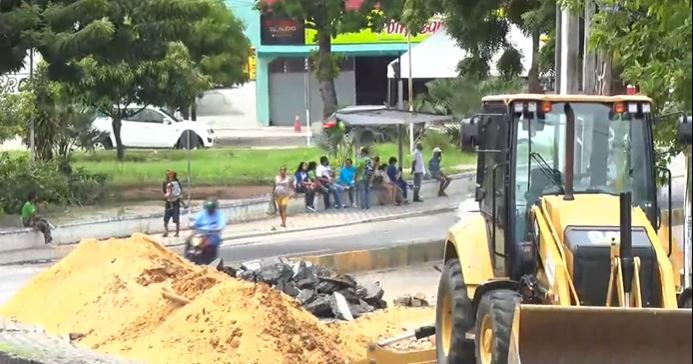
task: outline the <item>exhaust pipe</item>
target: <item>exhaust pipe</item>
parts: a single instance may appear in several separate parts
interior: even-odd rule
[[[620,259],[623,275],[623,284],[625,296],[625,304],[629,306],[632,287],[632,282],[634,274],[634,261],[632,245],[632,210],[631,203],[632,199],[631,192],[626,192],[619,195],[620,205],[620,242],[619,251]]]

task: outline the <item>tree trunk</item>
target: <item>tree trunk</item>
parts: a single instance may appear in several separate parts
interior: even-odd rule
[[[539,62],[540,32],[536,31],[532,35],[532,57],[531,66],[528,71],[528,75],[529,93],[544,93],[540,83],[539,78]]]
[[[117,158],[120,162],[124,159],[124,155],[125,149],[121,137],[121,125],[122,125],[120,117],[112,117],[112,127],[116,144]]]
[[[197,119],[197,115],[196,100],[197,99],[193,98],[192,103],[190,107],[191,113],[191,119],[192,121],[196,121]]]
[[[333,62],[331,51],[331,31],[323,29],[319,31],[318,39],[319,37],[319,51],[317,74],[320,86],[321,97],[323,102],[323,118],[326,118],[338,110],[338,102],[334,83]]]

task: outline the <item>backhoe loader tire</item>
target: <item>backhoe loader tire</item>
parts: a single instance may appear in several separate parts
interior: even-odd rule
[[[458,259],[449,259],[442,269],[439,283],[436,310],[436,356],[438,364],[474,364],[474,348],[471,342],[466,341],[465,334],[474,327],[474,320],[471,302],[467,294],[467,289]]]
[[[520,302],[521,297],[518,292],[512,290],[502,289],[498,289],[487,292],[483,295],[479,303],[476,317],[475,344],[476,364],[507,364],[508,360],[508,351],[511,331],[515,309]],[[488,332],[489,327],[491,331]]]

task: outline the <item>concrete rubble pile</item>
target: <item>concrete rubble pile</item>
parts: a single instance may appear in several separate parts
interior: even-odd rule
[[[257,283],[264,283],[297,299],[304,308],[315,316],[321,319],[336,319],[350,321],[367,313],[386,308],[388,304],[382,299],[384,292],[379,281],[362,285],[358,284],[352,276],[347,274],[339,274],[325,267],[318,266],[306,261],[288,263],[278,260],[261,260],[242,263],[238,268],[226,265],[220,260],[216,266],[218,270],[224,272],[230,276]]]

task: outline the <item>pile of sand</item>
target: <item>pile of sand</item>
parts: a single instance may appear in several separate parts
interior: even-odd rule
[[[300,307],[295,300],[268,287],[234,279],[222,273],[195,266],[143,235],[135,235],[127,240],[84,241],[68,256],[36,277],[5,306],[0,309],[0,316],[42,326],[50,333],[61,335],[79,333],[84,335],[78,343],[105,353],[151,363],[347,363],[365,356],[364,338],[342,333],[339,327],[328,327]],[[161,295],[165,291],[187,298],[191,302],[182,304]]]

